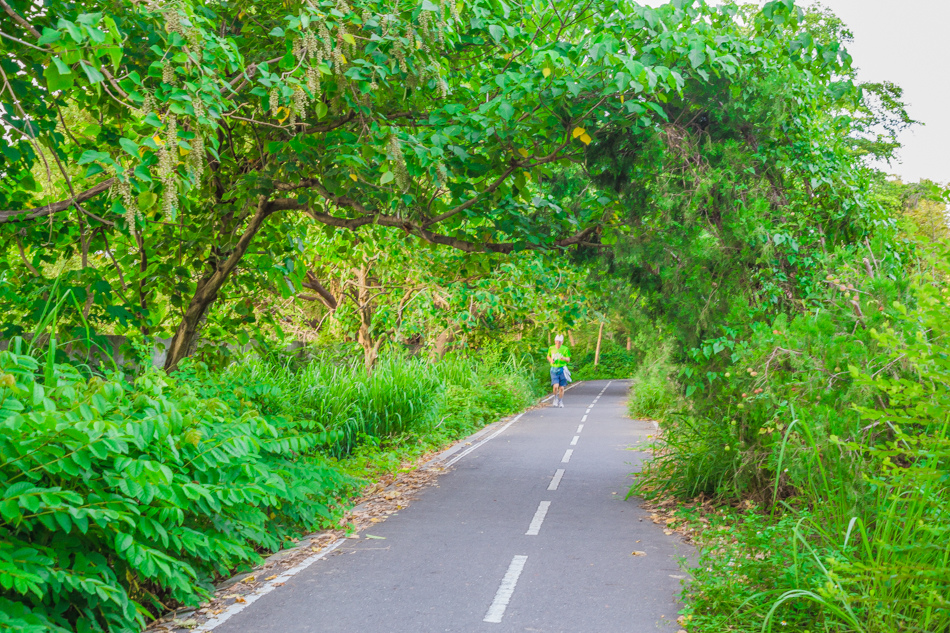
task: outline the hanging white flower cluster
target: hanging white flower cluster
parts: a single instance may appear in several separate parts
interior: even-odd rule
[[[121,199],[125,211],[124,218],[130,231],[134,233],[136,230],[136,224],[137,220],[143,220],[143,216],[133,195],[132,196],[131,183],[127,173],[122,175],[117,175],[116,182],[111,193],[114,197],[117,194]]]
[[[402,189],[406,189],[409,185],[410,179],[407,168],[406,163],[401,147],[401,143],[395,134],[391,134],[388,146],[389,153],[392,157],[394,165],[394,174],[397,185]]]
[[[206,159],[204,141],[199,120],[201,118],[206,118],[206,110],[203,101],[197,95],[192,104],[195,113],[194,122],[190,125],[190,129],[195,135],[191,142],[192,150],[188,157],[190,166],[196,179],[202,175],[206,166]]]
[[[166,221],[173,221],[177,210],[177,175],[176,170],[178,159],[176,155],[178,151],[177,136],[177,119],[174,114],[168,113],[166,121],[166,136],[164,144],[159,148],[159,162],[158,166],[159,178],[163,184],[163,193],[162,210]]]

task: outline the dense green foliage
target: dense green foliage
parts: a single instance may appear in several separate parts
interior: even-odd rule
[[[729,394],[716,395],[699,416],[696,398],[690,411],[669,418],[668,448],[649,474],[647,488],[665,489],[677,495],[756,499],[772,512],[762,517],[755,511],[730,516],[726,534],[714,530],[707,540],[691,594],[693,619],[699,630],[755,630],[784,621],[802,630],[891,631],[937,631],[950,625],[945,518],[947,511],[947,352],[945,272],[935,278],[930,273],[918,278],[909,294],[916,309],[897,302],[860,338],[841,328],[842,313],[825,320],[806,315],[756,342],[756,350],[785,350],[782,357],[762,354],[747,366],[741,361]],[[733,579],[740,567],[745,581],[737,586]]]
[[[892,183],[864,161],[893,157],[897,132],[912,123],[893,83],[859,83],[846,48],[850,35],[835,15],[782,0],[751,6],[678,0],[654,9],[621,0],[551,3],[266,0],[261,2],[86,0],[36,3],[0,1],[0,238],[0,337],[19,337],[0,356],[0,475],[0,627],[79,630],[133,629],[170,601],[192,604],[221,576],[333,519],[373,465],[422,454],[528,403],[547,386],[544,351],[554,330],[571,331],[575,379],[634,377],[630,414],[663,421],[663,443],[636,490],[734,507],[708,535],[688,598],[691,631],[756,631],[784,625],[811,631],[935,631],[949,628],[946,343],[947,192],[929,183]],[[165,341],[164,371],[149,367],[154,346]],[[292,338],[308,344],[292,353],[280,351]]]
[[[740,96],[730,87],[705,86],[669,118],[694,122],[672,131],[677,145],[652,144],[623,162],[604,156],[605,174],[676,174],[646,180],[622,179],[636,232],[605,259],[640,291],[634,317],[651,321],[672,354],[637,375],[642,391],[631,398],[631,412],[664,418],[663,446],[635,490],[648,494],[752,504],[760,510],[734,513],[726,534],[710,532],[689,598],[693,629],[756,631],[786,623],[798,630],[864,631],[943,630],[950,619],[948,549],[940,525],[945,512],[944,420],[929,407],[943,351],[941,329],[925,325],[943,308],[929,307],[946,278],[939,271],[946,256],[930,247],[947,235],[940,188],[889,183],[860,164],[862,152],[886,152],[863,142],[860,111],[845,86],[854,76],[846,62],[824,77],[763,59],[761,68],[746,64],[748,93]],[[839,25],[825,14],[802,14],[798,25],[815,38],[844,38]],[[898,421],[903,407],[919,412],[912,423],[918,443],[911,453]],[[915,354],[880,333],[894,327],[899,339],[921,342]],[[666,165],[664,170],[646,169],[645,161]]]
[[[284,539],[328,520],[347,482],[313,451],[325,438],[290,427],[285,420],[229,403],[222,384],[181,376],[171,379],[158,372],[146,372],[130,385],[120,376],[87,378],[68,365],[50,365],[54,380],[45,380],[32,356],[0,351],[0,369],[3,373],[0,460],[3,482],[0,582],[4,595],[22,600],[45,625],[69,628],[72,622],[96,630],[120,630],[142,621],[142,607],[160,607],[162,598],[191,603],[215,576],[257,558],[257,549],[278,549]]]

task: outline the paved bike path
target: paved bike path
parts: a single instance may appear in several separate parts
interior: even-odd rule
[[[676,557],[690,554],[687,548],[652,522],[635,500],[624,501],[630,475],[647,454],[627,449],[645,442],[655,429],[651,422],[629,420],[624,413],[627,381],[595,381],[578,384],[565,395],[565,407],[532,409],[491,440],[458,460],[452,471],[440,477],[438,486],[425,489],[409,506],[363,533],[377,537],[350,541],[213,630],[217,633],[351,633],[505,632],[588,633],[675,631],[681,577]]]

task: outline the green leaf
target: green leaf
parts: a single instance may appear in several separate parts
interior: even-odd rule
[[[105,80],[104,75],[95,67],[87,61],[81,60],[80,64],[90,83],[95,84],[100,83]]]
[[[67,20],[60,18],[57,23],[57,29],[66,30],[75,43],[81,43],[84,39],[80,30],[75,24]]]
[[[85,174],[84,177],[87,178],[102,172],[105,171],[103,167],[97,163],[94,163],[90,165]]]
[[[58,41],[61,37],[61,33],[57,30],[51,29],[48,27],[44,27],[41,37],[37,41],[38,45],[43,46]]]
[[[280,27],[276,27],[270,31],[269,35],[275,37],[283,37],[285,34],[284,29]]]
[[[504,29],[498,25],[493,24],[489,26],[489,31],[492,37],[496,43],[500,43],[505,35]]]
[[[514,108],[507,102],[502,102],[499,106],[498,110],[500,115],[505,121],[509,121],[512,117],[514,113]]]
[[[110,156],[106,153],[94,150],[86,150],[80,157],[77,162],[80,165],[102,160],[110,159]]]
[[[47,82],[47,88],[53,92],[71,89],[75,80],[75,76],[66,64],[65,64],[57,57],[53,57],[53,63],[44,70],[44,76]],[[65,72],[61,69],[65,68]]]
[[[379,181],[383,185],[393,181],[395,177],[393,171],[387,171],[382,174]]]
[[[706,54],[701,50],[691,50],[688,56],[693,68],[697,68],[703,64],[706,60]]]
[[[140,152],[138,144],[131,140],[126,138],[119,138],[119,144],[125,152],[136,158],[140,158]]]
[[[116,551],[120,553],[126,551],[132,546],[134,542],[134,538],[131,534],[123,533],[118,533],[115,540],[115,545]]]
[[[100,54],[104,54],[108,55],[112,64],[114,70],[118,70],[123,54],[123,48],[116,46],[112,46],[101,49]]]

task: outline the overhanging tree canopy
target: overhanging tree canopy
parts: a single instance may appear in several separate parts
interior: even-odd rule
[[[117,1],[16,6],[3,1],[8,20],[2,32],[9,53],[0,60],[4,123],[0,229],[18,249],[19,261],[9,265],[18,286],[17,298],[6,297],[21,313],[39,309],[41,292],[49,286],[42,269],[75,254],[82,261],[67,281],[93,320],[136,326],[145,334],[177,326],[166,366],[171,369],[194,348],[202,324],[230,279],[247,295],[264,282],[289,294],[299,291],[309,271],[297,264],[306,221],[348,231],[372,224],[395,227],[416,238],[473,252],[563,247],[590,242],[615,223],[620,208],[609,188],[582,187],[569,208],[557,203],[546,184],[564,164],[582,161],[593,138],[652,129],[666,116],[662,104],[676,98],[688,80],[702,82],[733,75],[747,57],[790,47],[765,32],[750,41],[735,24],[735,11],[680,1],[657,10],[614,0],[552,6],[541,1],[512,6],[499,2],[390,4],[329,2],[266,2],[237,6],[217,2],[139,3]],[[798,49],[819,57],[838,56],[835,47],[800,41]],[[762,15],[777,22],[792,9],[789,2],[772,2]]]

